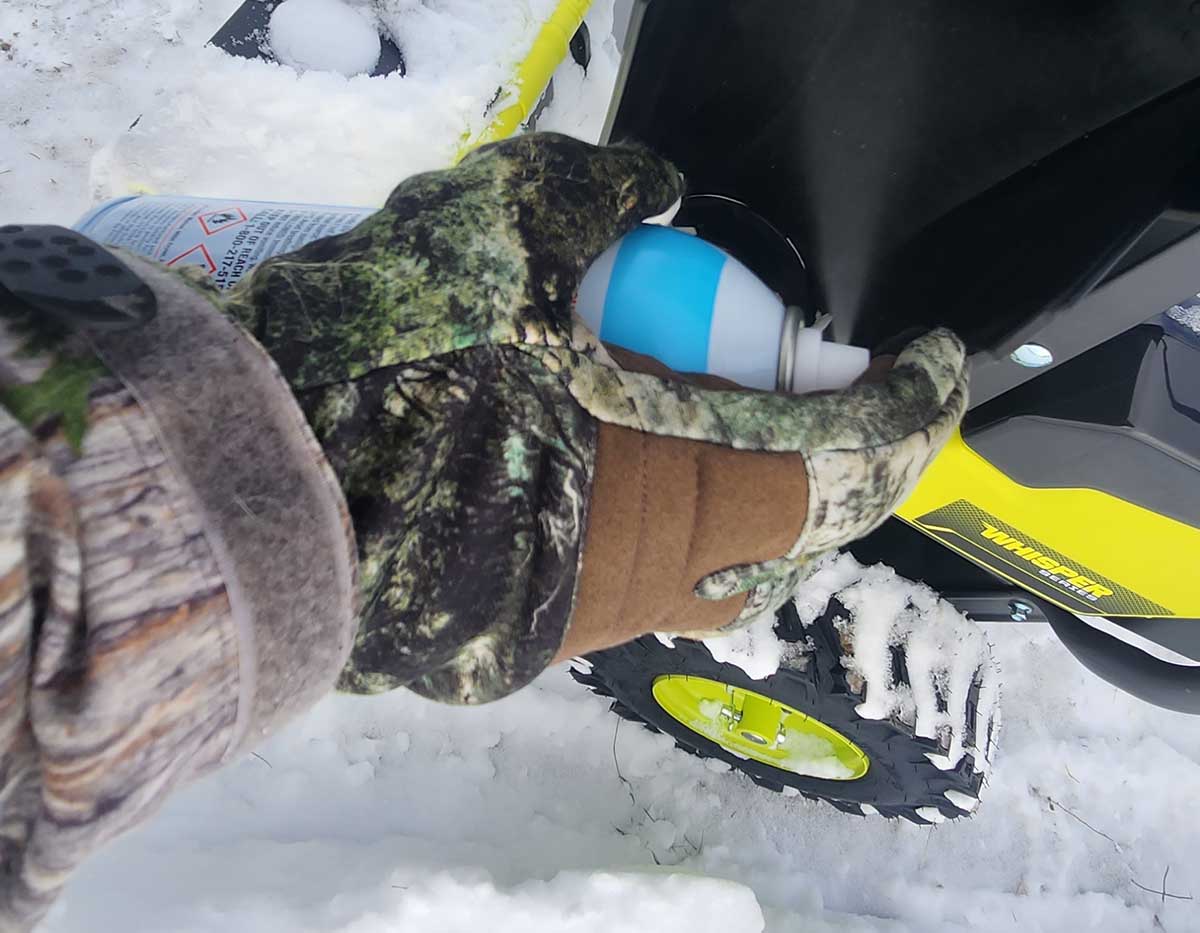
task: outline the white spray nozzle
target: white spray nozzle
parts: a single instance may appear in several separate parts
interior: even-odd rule
[[[870,363],[870,352],[864,348],[828,342],[823,339],[822,328],[803,328],[796,334],[794,363],[790,390],[796,394],[847,388],[866,371]]]

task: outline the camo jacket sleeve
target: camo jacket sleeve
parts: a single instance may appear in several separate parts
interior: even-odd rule
[[[356,618],[355,553],[346,502],[294,398],[267,355],[191,283],[129,256],[126,261],[158,295],[156,318],[130,334],[86,337],[0,291],[0,931],[32,928],[77,865],[95,849],[148,817],[172,790],[235,757],[329,692],[348,655]]]

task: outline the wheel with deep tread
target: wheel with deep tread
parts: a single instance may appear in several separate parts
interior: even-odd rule
[[[622,717],[672,737],[679,748],[698,756],[719,759],[766,789],[822,800],[847,813],[901,818],[923,825],[970,815],[980,797],[988,757],[995,747],[997,721],[990,711],[982,721],[977,716],[981,686],[997,673],[989,655],[978,665],[966,703],[963,727],[967,751],[952,768],[936,762],[946,751],[946,741],[918,735],[913,724],[896,717],[881,720],[864,718],[858,712],[866,687],[844,666],[845,644],[845,608],[834,598],[822,616],[808,626],[802,625],[794,606],[789,603],[777,613],[776,635],[793,646],[777,672],[762,680],[753,679],[735,665],[717,662],[701,642],[677,639],[672,647],[652,636],[586,656],[590,669],[573,668],[572,675],[600,695],[613,698],[612,710]],[[656,679],[666,674],[682,674],[709,679],[759,693],[827,725],[858,746],[869,757],[868,773],[854,780],[835,780],[805,776],[735,754],[674,719],[656,700],[651,690]],[[892,676],[901,684],[909,676],[902,650],[892,647]]]

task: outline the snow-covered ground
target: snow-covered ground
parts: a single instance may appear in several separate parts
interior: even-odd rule
[[[400,692],[382,699],[333,698],[242,762],[179,795],[153,823],[115,845],[80,873],[47,928],[57,933],[328,931],[367,933],[518,931],[725,933],[848,931],[1136,931],[1200,929],[1200,905],[1143,893],[1133,882],[1156,888],[1169,867],[1168,893],[1200,896],[1200,856],[1194,813],[1200,794],[1200,721],[1133,701],[1084,672],[1044,629],[999,625],[990,631],[1006,675],[1006,721],[1000,753],[981,808],[974,818],[929,828],[844,815],[829,807],[771,793],[674,750],[671,741],[611,716],[604,702],[579,688],[561,669],[546,673],[533,688],[487,708],[447,709]]]
[[[675,751],[670,741],[618,720],[558,668],[515,697],[479,710],[443,708],[403,693],[372,699],[333,697],[251,756],[179,795],[153,822],[119,842],[80,872],[45,927],[54,933],[300,931],[358,933],[517,931],[704,933],[989,930],[1199,931],[1200,877],[1195,809],[1200,802],[1200,719],[1161,711],[1119,693],[1080,668],[1043,627],[998,625],[986,628],[1005,673],[1005,732],[982,808],[974,818],[930,828],[847,816],[803,799],[776,795]],[[141,185],[165,192],[375,204],[401,175],[446,162],[466,130],[478,125],[488,95],[547,0],[382,0],[400,30],[427,40],[410,51],[410,77],[371,81],[227,60],[201,45],[237,4],[233,0],[5,0],[0,5],[0,222],[72,222],[97,198]],[[592,19],[598,55],[588,80],[566,65],[544,126],[595,135],[615,69],[611,0],[597,0]]]
[[[558,0],[383,0],[354,2],[402,36],[408,75],[373,78],[310,70],[301,73],[272,63],[234,58],[205,44],[241,0],[3,0],[0,7],[0,190],[6,220],[73,223],[91,202],[133,191],[157,193],[372,206],[381,204],[396,182],[409,174],[448,165],[468,134],[483,130],[487,105],[526,51],[538,24]],[[597,135],[605,113],[597,98],[615,79],[616,48],[611,38],[613,0],[600,0],[590,17],[596,28],[595,61],[586,88],[578,68],[566,67],[556,85],[557,112],[547,126]],[[343,0],[303,0],[320,9]],[[326,18],[314,17],[314,28],[324,27]],[[351,46],[353,35],[337,37]]]

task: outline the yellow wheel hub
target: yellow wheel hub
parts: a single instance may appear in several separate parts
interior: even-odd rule
[[[858,746],[837,731],[817,720],[761,694],[709,679],[685,675],[661,675],[655,681],[651,691],[661,708],[683,725],[735,755],[800,775],[825,779],[849,781],[863,777],[869,769],[869,759]]]

